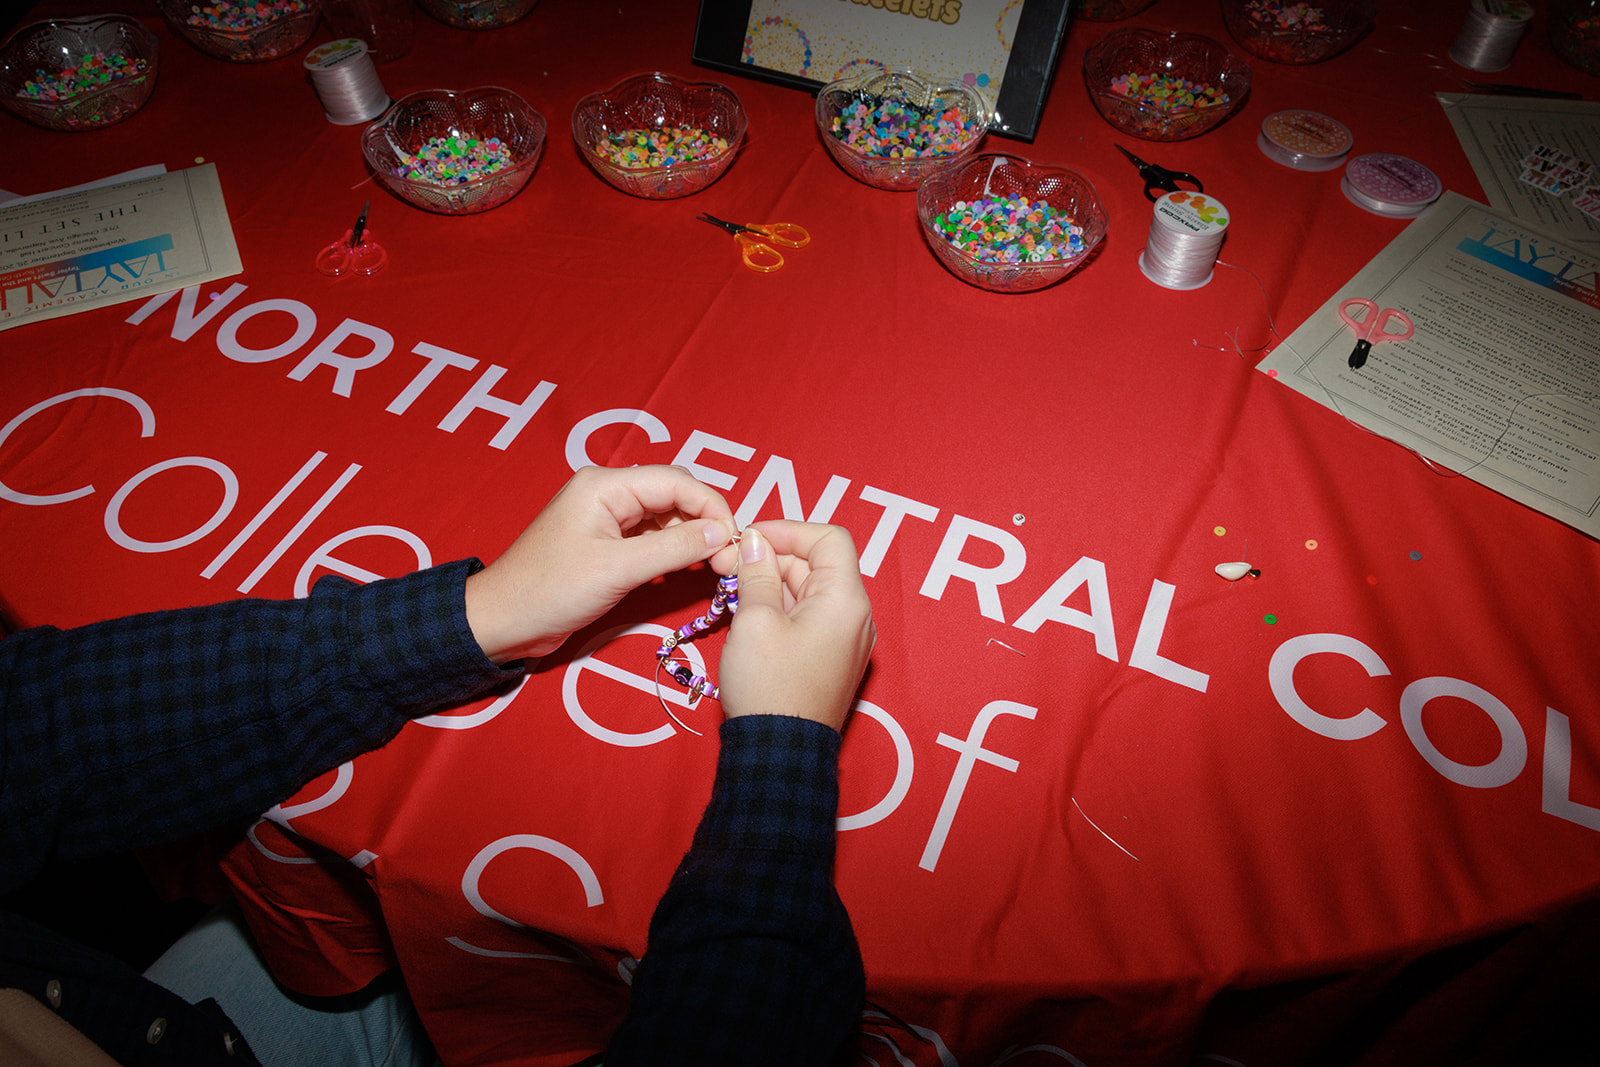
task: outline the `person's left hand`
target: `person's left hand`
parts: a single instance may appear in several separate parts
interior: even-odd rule
[[[586,467],[578,471],[495,562],[466,580],[466,618],[486,655],[496,663],[545,655],[560,646],[571,633],[597,619],[639,585],[722,553],[712,566],[721,573],[731,572],[737,557],[731,546],[736,527],[729,507],[721,495],[679,467],[649,466],[622,468]]]

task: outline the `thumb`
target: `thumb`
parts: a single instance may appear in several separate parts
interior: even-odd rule
[[[711,556],[732,542],[732,527],[723,519],[696,519],[675,524],[637,536],[622,539],[619,569],[631,588],[685,568]]]
[[[744,530],[740,544],[740,563],[737,571],[740,608],[768,607],[782,614],[784,605],[782,580],[770,542],[754,527]]]

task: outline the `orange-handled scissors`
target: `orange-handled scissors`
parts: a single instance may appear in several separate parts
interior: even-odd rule
[[[1414,335],[1414,323],[1404,312],[1394,308],[1380,309],[1375,301],[1363,298],[1349,298],[1339,305],[1339,314],[1344,323],[1353,329],[1357,336],[1357,342],[1349,358],[1348,364],[1351,369],[1358,369],[1365,364],[1373,345],[1388,341],[1406,340]],[[1389,332],[1387,326],[1396,321],[1403,326],[1403,332]],[[1351,308],[1364,309],[1359,319],[1351,314]]]
[[[331,243],[318,253],[315,262],[317,269],[327,275],[337,277],[349,272],[361,275],[371,275],[381,269],[387,262],[387,252],[373,240],[373,233],[365,228],[370,204],[369,200],[362,210],[353,228],[340,239]]]
[[[787,248],[802,248],[810,242],[810,235],[803,227],[790,223],[770,223],[754,225],[745,225],[722,220],[707,213],[696,217],[726,230],[733,235],[740,250],[744,265],[753,270],[767,274],[784,266],[784,257],[774,245],[780,245]]]

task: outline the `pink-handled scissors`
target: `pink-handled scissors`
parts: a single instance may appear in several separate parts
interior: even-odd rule
[[[327,275],[337,277],[349,272],[361,275],[373,275],[387,263],[387,252],[373,240],[373,233],[365,227],[370,205],[369,200],[362,210],[353,228],[340,239],[331,243],[318,253],[315,263],[319,271]]]
[[[1375,301],[1363,298],[1349,298],[1339,305],[1339,317],[1357,334],[1357,342],[1349,357],[1349,368],[1358,369],[1364,365],[1374,345],[1388,341],[1406,340],[1414,335],[1414,323],[1404,312],[1394,308],[1379,309]],[[1390,332],[1387,328],[1393,321],[1403,325],[1403,332]],[[1351,314],[1351,308],[1362,308],[1364,313],[1359,318]]]

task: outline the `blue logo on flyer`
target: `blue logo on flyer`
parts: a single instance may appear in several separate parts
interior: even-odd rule
[[[165,263],[165,255],[173,250],[174,242],[171,234],[162,234],[127,244],[90,252],[49,263],[38,264],[0,275],[0,313],[8,316],[38,310],[61,303],[92,298],[110,292],[145,286],[172,269]]]
[[[1491,226],[1482,238],[1461,240],[1458,250],[1485,263],[1593,307],[1600,308],[1600,269],[1591,263],[1578,263],[1567,253],[1556,248],[1546,239],[1524,233],[1502,231]]]

